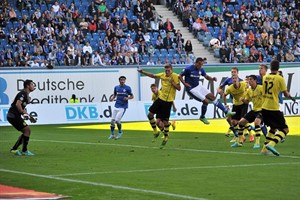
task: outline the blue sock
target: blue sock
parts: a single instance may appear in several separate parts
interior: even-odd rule
[[[216,106],[220,109],[226,114],[228,111],[224,106],[223,104],[218,101],[217,101],[215,102],[214,102]]]
[[[115,127],[114,126],[110,126],[111,134],[114,134],[114,131]]]
[[[207,111],[207,106],[209,105],[205,104],[202,104],[201,111],[201,118],[205,118],[205,115]]]
[[[266,126],[264,124],[262,127],[261,125],[261,130],[265,136],[267,135],[268,131]]]

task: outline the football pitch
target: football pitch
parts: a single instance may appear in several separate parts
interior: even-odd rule
[[[274,200],[299,199],[300,192],[300,117],[286,117],[290,132],[284,143],[280,143],[275,147],[282,154],[278,157],[260,155],[260,149],[253,149],[253,143],[249,143],[248,137],[243,147],[231,148],[230,138],[223,136],[228,128],[224,119],[220,120],[211,120],[211,125],[205,125],[197,120],[179,121],[175,131],[170,130],[170,138],[165,148],[160,149],[161,137],[152,143],[152,132],[150,126],[147,122],[123,123],[123,137],[118,140],[107,140],[110,133],[108,124],[48,125],[39,125],[31,126],[32,133],[28,149],[36,155],[30,157],[12,155],[8,151],[20,134],[12,127],[0,127],[0,184],[25,188],[43,192],[60,194],[81,200],[172,200],[183,199],[206,200],[220,200],[235,199],[239,200],[268,199]],[[265,141],[262,135],[261,144]]]

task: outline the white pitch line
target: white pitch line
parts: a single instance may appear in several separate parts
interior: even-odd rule
[[[0,169],[1,172],[5,172],[10,173],[19,174],[37,177],[42,178],[50,179],[55,180],[70,182],[96,186],[103,187],[107,187],[117,189],[127,190],[132,191],[144,193],[148,193],[157,195],[161,195],[173,197],[180,199],[202,200],[206,200],[207,199],[195,197],[177,194],[172,193],[149,190],[137,188],[128,187],[124,186],[116,185],[101,183],[93,182],[89,181],[85,181],[73,179],[56,177],[51,176],[47,175],[36,174],[32,173],[17,171],[4,169]]]
[[[94,172],[78,173],[54,175],[50,175],[54,177],[69,176],[77,176],[84,175],[103,174],[109,174],[114,173],[112,174],[121,173],[130,173],[147,172],[166,171],[177,170],[181,170],[200,169],[210,169],[225,168],[229,168],[248,167],[266,166],[293,165],[300,165],[300,162],[290,162],[286,163],[275,163],[259,164],[255,164],[235,165],[231,165],[211,166],[205,166],[191,167],[187,167],[167,168],[160,168],[150,169],[136,170],[132,170],[114,171]]]
[[[66,141],[48,140],[43,140],[33,139],[29,141],[46,142],[58,143],[75,144],[94,145],[112,146],[127,147],[131,147],[129,148],[135,147],[135,148],[154,149],[159,149],[159,147],[144,146],[136,145],[117,144],[103,143],[96,143],[84,142],[70,141]],[[248,155],[250,155],[263,156],[259,153],[239,152],[227,151],[220,151],[208,150],[194,149],[176,148],[170,148],[168,147],[164,149],[173,150],[183,151],[198,152],[212,153],[229,154]],[[282,158],[289,158],[300,159],[300,156],[282,155],[279,156]]]

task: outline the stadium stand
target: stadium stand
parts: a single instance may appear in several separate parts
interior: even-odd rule
[[[0,7],[0,66],[20,66],[30,67],[34,66],[45,67],[55,65],[59,66],[78,65],[130,65],[147,64],[150,59],[155,63],[159,61],[163,63],[168,62],[184,64],[188,57],[193,58],[195,57],[185,51],[185,38],[172,27],[172,22],[167,22],[157,13],[151,0],[58,0],[4,0]],[[299,2],[290,0],[280,1],[254,0],[246,1],[211,0],[207,1],[200,0],[196,1],[166,0],[166,6],[176,14],[183,24],[215,57],[220,58],[220,62],[232,63],[237,62],[267,62],[274,58],[286,62],[300,62],[300,40],[299,23],[300,19]],[[212,38],[218,38],[221,44],[212,46],[210,42]],[[236,53],[239,45],[244,53]],[[249,50],[254,48],[258,51]],[[143,42],[143,48],[140,50]],[[154,47],[154,51],[150,50]]]

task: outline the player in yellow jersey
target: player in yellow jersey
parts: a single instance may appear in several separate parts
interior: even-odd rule
[[[245,96],[246,88],[246,83],[242,81],[241,83],[237,75],[232,75],[232,80],[233,84],[227,87],[226,91],[223,94],[223,98],[224,104],[227,108],[227,101],[226,96],[230,94],[233,98],[233,106],[232,111],[236,113],[236,114],[231,117],[231,125],[235,128],[233,129],[238,130],[238,121],[246,114],[248,109],[248,105],[241,101],[241,98]],[[239,136],[238,141],[231,145],[231,147],[237,147],[242,146],[243,132],[241,136]]]
[[[170,113],[172,106],[174,99],[175,101],[176,90],[180,91],[181,89],[180,83],[178,75],[172,71],[172,66],[171,64],[167,64],[163,67],[165,71],[157,74],[152,74],[154,73],[147,72],[141,69],[138,69],[138,73],[139,72],[149,77],[153,78],[157,78],[161,80],[161,88],[160,93],[157,100],[150,106],[148,116],[149,121],[151,125],[155,124],[154,114],[155,115],[156,113],[156,119],[161,121],[164,123],[156,123],[156,124],[159,128],[159,129],[163,131],[164,137],[161,147],[165,146],[168,140],[169,126],[170,126],[169,121]],[[154,134],[154,138],[158,138],[159,134]]]
[[[152,95],[152,100],[153,102],[157,100],[159,96],[159,95],[161,92],[162,91],[158,90],[158,88],[156,84],[151,84],[150,89],[151,87]],[[172,127],[173,130],[177,129],[176,128],[176,121],[173,120],[172,123],[169,122]],[[155,134],[159,133],[157,131],[156,125],[155,123],[153,127],[152,124],[151,125],[153,129],[154,133]],[[176,112],[177,110],[177,109],[175,105],[174,100],[172,104],[173,112]],[[158,122],[156,123],[163,123],[160,121]]]
[[[270,126],[270,130],[267,134],[265,144],[262,149],[261,154],[267,154],[267,150],[271,151],[274,155],[278,156],[281,154],[275,149],[275,145],[280,141],[285,138],[289,131],[289,129],[287,125],[283,114],[280,110],[278,95],[281,91],[285,97],[289,98],[294,101],[295,100],[290,94],[287,90],[287,88],[283,77],[278,74],[280,64],[278,60],[273,60],[270,64],[271,73],[264,76],[263,79],[263,93],[264,101],[262,105],[262,113],[263,119],[266,125]],[[277,128],[277,133],[276,131]]]
[[[263,90],[262,85],[258,85],[257,82],[257,76],[255,75],[252,75],[248,76],[248,81],[250,86],[251,87],[247,89],[245,97],[241,97],[241,101],[246,104],[250,104],[249,103],[251,100],[253,104],[253,107],[251,111],[247,113],[244,117],[241,118],[238,124],[239,124],[238,134],[240,138],[243,134],[246,124],[254,122],[255,126],[255,143],[253,147],[254,148],[260,148],[260,143],[261,127],[262,119],[261,108],[263,101]],[[240,146],[242,145],[237,145]]]

